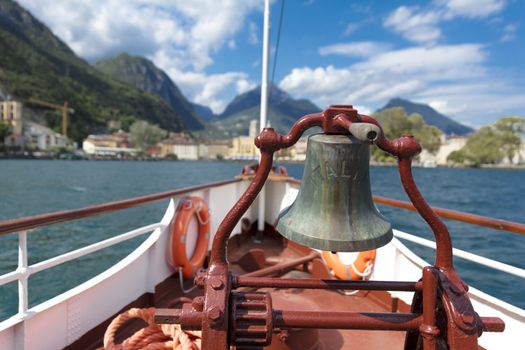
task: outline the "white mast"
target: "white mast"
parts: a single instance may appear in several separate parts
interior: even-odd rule
[[[270,0],[265,0],[264,16],[263,35],[262,69],[261,88],[260,117],[259,129],[262,131],[266,127],[267,123],[268,92],[268,72],[269,50],[270,19]],[[265,206],[265,186],[258,195],[258,231],[261,232],[264,230]]]

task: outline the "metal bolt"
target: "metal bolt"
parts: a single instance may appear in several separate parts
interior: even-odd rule
[[[223,286],[223,282],[219,279],[216,278],[211,280],[211,287],[216,290],[221,289]]]
[[[213,321],[217,321],[222,315],[222,313],[219,308],[215,307],[213,307],[209,309],[207,315],[209,319]]]
[[[202,312],[204,305],[204,298],[202,297],[195,297],[192,303],[193,310],[194,309],[199,312]]]
[[[281,342],[286,343],[288,336],[288,331],[286,330],[281,330],[279,333],[278,337]]]

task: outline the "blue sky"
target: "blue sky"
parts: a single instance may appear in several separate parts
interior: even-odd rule
[[[353,104],[364,112],[370,112],[384,105],[390,98],[401,97],[429,104],[441,112],[467,125],[476,126],[487,124],[504,115],[525,115],[525,1],[514,0],[359,1],[329,0],[286,0],[284,18],[274,82],[295,97],[307,97],[323,108],[331,104]],[[79,55],[91,62],[126,51],[131,54],[148,57],[169,74],[190,100],[210,106],[215,112],[220,112],[235,95],[255,87],[260,83],[263,0],[127,0],[20,0],[21,4],[45,23]],[[274,0],[271,7],[272,37],[272,59],[274,50],[281,0]]]

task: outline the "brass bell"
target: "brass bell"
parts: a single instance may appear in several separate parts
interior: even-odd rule
[[[369,173],[369,161],[370,155],[369,144],[362,142],[350,135],[337,135],[315,134],[308,138],[307,152],[302,183],[297,197],[294,203],[280,213],[276,229],[283,236],[302,245],[322,250],[342,252],[371,250],[387,244],[393,237],[391,225],[378,211],[372,200]]]

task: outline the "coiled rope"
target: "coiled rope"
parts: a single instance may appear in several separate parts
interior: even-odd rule
[[[97,350],[199,350],[201,347],[201,331],[185,331],[177,324],[165,324],[159,325],[154,322],[155,308],[147,308],[143,309],[133,308],[120,314],[111,322],[106,331],[104,336],[103,347]],[[115,344],[115,334],[120,327],[129,320],[135,318],[139,318],[148,323],[148,326],[136,332],[131,336],[119,344]]]

